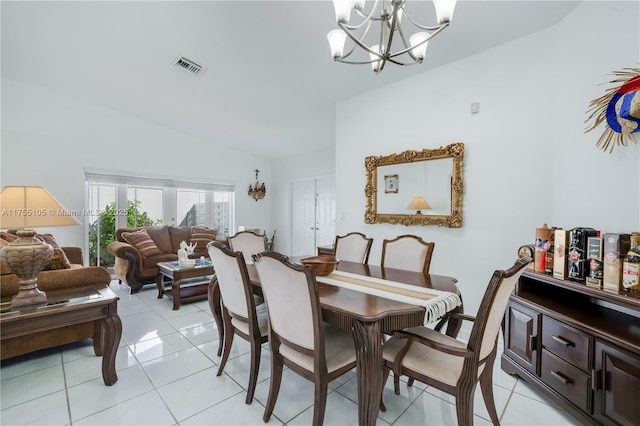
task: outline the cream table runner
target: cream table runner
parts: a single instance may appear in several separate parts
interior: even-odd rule
[[[417,305],[424,306],[426,309],[424,324],[426,325],[431,322],[435,321],[462,304],[460,297],[456,294],[429,288],[429,289],[407,284],[339,271],[335,271],[327,276],[317,277],[317,281],[323,283],[345,288],[402,302]]]

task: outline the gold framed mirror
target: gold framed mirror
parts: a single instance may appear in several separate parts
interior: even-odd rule
[[[401,153],[382,156],[370,156],[365,158],[366,180],[365,193],[367,201],[364,219],[367,224],[384,223],[408,225],[433,225],[457,228],[462,227],[462,199],[464,186],[462,170],[464,155],[464,144],[460,142],[435,149],[424,149],[420,151],[407,150]],[[389,191],[389,176],[394,176],[394,191]]]

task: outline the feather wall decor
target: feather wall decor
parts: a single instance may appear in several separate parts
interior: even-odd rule
[[[640,132],[640,68],[626,68],[620,71],[614,71],[613,75],[618,77],[608,83],[617,85],[608,89],[604,95],[592,101],[589,105],[588,118],[585,122],[594,121],[586,128],[585,133],[590,131],[604,123],[605,127],[595,146],[611,153],[616,145],[627,146],[630,140],[637,143],[635,135]]]

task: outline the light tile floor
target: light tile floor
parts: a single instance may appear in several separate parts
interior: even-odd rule
[[[179,311],[172,311],[172,302],[167,298],[158,300],[156,286],[148,286],[138,294],[130,295],[128,287],[113,282],[111,286],[120,296],[118,310],[124,327],[116,362],[119,380],[111,387],[104,386],[101,375],[101,358],[94,355],[91,340],[3,361],[1,365],[0,425],[260,425],[268,392],[270,362],[268,344],[264,345],[259,376],[254,402],[249,406],[244,403],[248,378],[249,346],[243,339],[235,339],[231,356],[222,375],[216,376],[219,359],[216,355],[218,346],[217,331],[206,300],[182,305]],[[563,425],[579,423],[522,381],[501,371],[497,363],[494,376],[496,407],[503,425]],[[388,410],[380,415],[378,425],[456,425],[454,401],[450,396],[416,382],[413,387],[401,386],[401,395],[394,395],[390,379],[383,395]],[[287,369],[270,425],[307,425],[311,423],[313,406],[313,385]],[[353,371],[330,384],[324,425],[357,425],[357,385]],[[476,425],[491,424],[478,386],[474,406]]]

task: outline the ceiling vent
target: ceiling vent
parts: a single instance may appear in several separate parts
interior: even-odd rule
[[[195,75],[200,75],[206,72],[207,68],[192,61],[186,58],[181,56],[175,61],[175,65],[182,68],[191,73]]]

